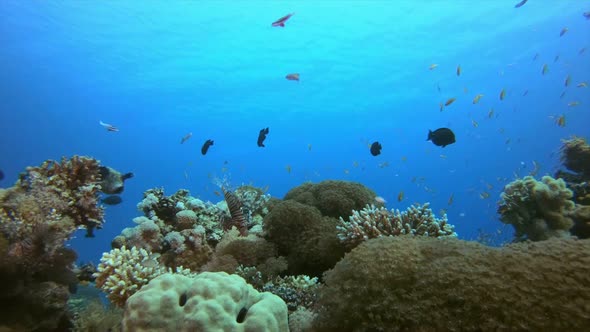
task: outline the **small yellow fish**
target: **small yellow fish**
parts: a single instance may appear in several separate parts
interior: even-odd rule
[[[452,193],[449,198],[448,201],[448,205],[452,205],[454,198],[454,194]]]
[[[571,101],[573,102],[569,102],[568,105],[570,107],[574,107],[580,105],[580,102],[576,101]]]
[[[473,100],[473,104],[477,104],[484,95],[483,94],[479,94],[475,96]]]
[[[438,67],[438,64],[432,64],[429,66],[429,70],[433,70]]]
[[[472,119],[471,121],[473,126],[473,127],[477,128],[478,126],[478,122]]]
[[[404,198],[404,192],[402,191],[400,191],[397,197],[398,202],[401,202]]]
[[[453,97],[451,98],[450,98],[446,101],[444,105],[447,106],[451,105],[451,104],[457,99]]]
[[[492,107],[488,113],[488,118],[492,118],[494,114],[494,110]]]
[[[569,86],[569,85],[571,81],[571,77],[572,76],[568,75],[567,76],[565,79],[564,84],[566,87]]]
[[[561,37],[570,30],[566,27],[564,27],[560,32],[560,37]]]
[[[578,84],[577,87],[588,87],[588,83],[586,82],[582,82]]]
[[[285,168],[288,173],[289,174],[290,174],[292,169],[290,165],[287,165]]]
[[[480,193],[480,195],[479,195],[481,199],[486,199],[490,197],[490,194],[489,193],[484,191],[485,192]]]
[[[407,161],[407,157],[405,156],[403,156],[399,159],[403,162],[406,162]]]
[[[565,127],[566,123],[566,120],[565,115],[562,115],[558,117],[556,121],[556,124],[561,127]]]
[[[505,89],[502,89],[499,96],[500,100],[504,100],[506,92]]]
[[[461,67],[462,66],[458,65],[456,71],[457,76],[460,76],[461,72]]]
[[[547,64],[544,64],[542,68],[542,75],[544,75],[548,73],[549,72],[549,68]]]

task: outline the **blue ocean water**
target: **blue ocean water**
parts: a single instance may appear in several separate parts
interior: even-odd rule
[[[362,182],[389,201],[386,207],[404,209],[415,202],[430,202],[434,212],[445,208],[461,239],[475,239],[480,229],[511,239],[511,229],[499,221],[495,205],[505,184],[534,170],[533,160],[540,166],[537,176],[554,173],[560,166],[559,155],[560,140],[575,135],[589,138],[590,88],[576,87],[579,83],[590,82],[590,22],[581,15],[589,9],[587,2],[575,1],[531,0],[515,10],[515,1],[224,1],[5,1],[0,2],[0,152],[0,168],[6,175],[0,186],[9,187],[26,166],[75,154],[92,156],[123,172],[133,172],[136,176],[127,182],[122,204],[106,207],[106,223],[94,238],[85,238],[81,230],[70,243],[83,261],[97,261],[101,253],[110,249],[110,241],[142,213],[135,208],[146,189],[163,186],[169,195],[182,187],[203,200],[219,201],[213,177],[229,177],[232,185],[249,184],[269,188],[269,194],[281,198],[290,189],[306,181],[336,179]],[[447,126],[456,133],[457,142],[442,149],[425,140],[429,130]],[[259,129],[270,127],[265,149],[255,146]],[[373,157],[367,145],[377,140],[383,145],[382,155]],[[270,26],[273,21],[289,13],[295,13],[283,28]],[[206,156],[200,155],[201,144],[208,139],[216,141]],[[120,132],[109,132],[98,124],[101,120],[119,127]],[[300,73],[300,82],[284,79],[288,73]],[[440,111],[439,105],[452,97],[457,101]],[[180,139],[190,131],[194,136],[181,146]],[[564,128],[555,123],[562,114],[567,119]],[[563,81],[570,74],[572,83],[566,88]],[[478,93],[484,95],[476,105],[472,101]],[[499,95],[504,88],[507,96],[501,101]],[[543,64],[549,71],[542,75]]]

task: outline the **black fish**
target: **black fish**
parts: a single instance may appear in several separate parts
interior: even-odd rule
[[[260,130],[257,142],[258,147],[265,147],[265,145],[263,143],[266,138],[266,136],[269,132],[269,128],[268,127]]]
[[[529,0],[523,0],[521,1],[514,6],[514,8],[518,8],[524,5]]]
[[[202,156],[203,155],[205,155],[208,151],[209,147],[213,145],[214,143],[214,141],[210,139],[208,139],[203,145],[201,149]]]
[[[4,179],[5,176],[2,170],[0,170],[0,181]]]
[[[121,203],[123,201],[121,197],[117,195],[111,195],[106,197],[101,200],[101,203],[108,205],[117,205]]]
[[[370,151],[373,156],[376,156],[380,154],[381,152],[382,147],[380,143],[379,142],[375,142],[371,144]]]
[[[440,128],[433,131],[429,130],[427,141],[431,140],[435,145],[444,147],[448,145],[452,144],[456,142],[455,137],[455,135],[450,129],[446,128]]]
[[[586,12],[584,12],[583,15],[586,19],[590,19],[590,11]]]

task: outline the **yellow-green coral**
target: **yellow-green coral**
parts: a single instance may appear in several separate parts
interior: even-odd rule
[[[575,208],[575,203],[571,200],[573,193],[566,186],[565,182],[561,179],[555,179],[549,176],[544,176],[539,182],[529,175],[508,184],[501,195],[501,200],[498,210],[502,222],[513,225],[517,239],[526,238],[535,241],[544,240],[552,237],[569,236],[569,230],[574,224],[571,216]]]
[[[561,159],[565,167],[574,172],[582,174],[586,178],[590,178],[590,147],[584,138],[578,137],[574,137],[570,139],[561,141],[563,144],[561,148]]]

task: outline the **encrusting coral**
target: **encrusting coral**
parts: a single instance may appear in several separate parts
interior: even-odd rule
[[[103,208],[99,205],[98,196],[100,185],[99,162],[93,158],[75,156],[69,159],[63,157],[61,161],[48,160],[37,167],[29,167],[22,173],[14,186],[2,191],[0,198],[0,289],[0,302],[11,304],[0,311],[0,319],[6,326],[16,326],[28,330],[65,330],[68,318],[66,313],[69,290],[74,288],[77,282],[73,267],[77,254],[65,246],[65,242],[78,227],[86,228],[90,235],[94,227],[100,227],[103,222]]]
[[[565,182],[561,179],[555,179],[549,176],[544,176],[539,182],[529,175],[521,179],[517,179],[505,186],[504,191],[501,195],[502,200],[499,204],[498,211],[502,222],[512,225],[515,229],[515,236],[517,240],[528,239],[534,241],[545,240],[552,237],[570,236],[569,231],[573,224],[572,215],[575,209],[575,204],[572,200],[572,191],[567,188]]]
[[[364,242],[350,252],[331,270],[324,275],[325,285],[320,291],[318,316],[313,331],[507,331],[512,330],[535,331],[586,331],[590,320],[590,240],[578,240],[570,238],[554,238],[545,241],[516,243],[500,248],[494,248],[453,238],[442,238],[397,236],[376,238]]]
[[[393,210],[390,211],[383,207],[378,208],[374,205],[368,205],[360,211],[354,210],[352,215],[345,221],[341,216],[337,227],[339,239],[346,244],[347,248],[353,248],[365,240],[382,236],[415,235],[437,237],[456,237],[457,235],[454,231],[454,226],[448,223],[446,214],[440,219],[436,217],[430,208],[428,202],[422,205],[414,204],[405,211]]]

